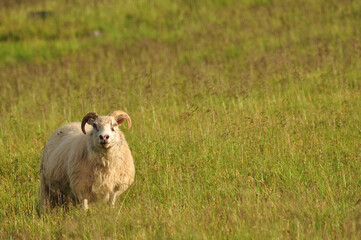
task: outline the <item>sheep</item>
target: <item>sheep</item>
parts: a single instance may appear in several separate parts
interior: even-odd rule
[[[46,144],[43,151],[40,170],[40,206],[53,208],[57,205],[65,205],[82,203],[84,208],[88,210],[88,203],[95,202],[101,200],[107,202],[113,206],[118,196],[126,190],[134,182],[135,172],[134,161],[131,152],[123,134],[118,127],[126,119],[128,126],[128,131],[131,126],[131,120],[128,114],[119,110],[117,110],[107,116],[99,116],[93,112],[87,113],[82,120],[82,122],[73,122],[60,127],[51,134],[50,138]]]

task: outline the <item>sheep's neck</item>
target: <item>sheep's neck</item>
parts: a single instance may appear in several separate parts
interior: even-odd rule
[[[92,163],[94,167],[109,168],[113,166],[115,164],[117,164],[117,157],[113,155],[115,155],[115,153],[119,152],[119,150],[114,148],[118,148],[120,147],[116,145],[108,149],[101,149],[97,151],[91,151],[90,155],[91,163]]]

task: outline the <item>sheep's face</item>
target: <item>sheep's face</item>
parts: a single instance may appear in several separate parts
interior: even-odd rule
[[[107,149],[111,147],[116,144],[121,139],[120,134],[118,129],[118,125],[122,124],[126,119],[128,126],[128,131],[131,126],[131,120],[128,114],[121,110],[117,110],[107,116],[99,116],[95,112],[90,112],[85,115],[81,123],[81,130],[86,135],[85,126],[87,124],[92,125],[93,129],[90,134],[90,139],[94,147],[98,148]]]
[[[92,130],[91,136],[94,146],[107,149],[113,146],[119,139],[119,135],[117,131],[118,127],[118,123],[115,121],[114,117],[109,116],[105,116],[103,117],[99,117],[94,120],[92,120],[88,121],[88,125],[89,123],[93,128],[93,132]]]

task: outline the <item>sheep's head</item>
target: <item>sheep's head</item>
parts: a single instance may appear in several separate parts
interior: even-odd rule
[[[126,120],[128,124],[128,130],[131,126],[131,120],[128,114],[120,110],[116,110],[111,114],[107,116],[98,116],[95,112],[91,112],[85,115],[83,119],[81,124],[81,128],[84,134],[86,134],[85,129],[85,124],[89,124],[93,127],[93,131],[90,133],[90,137],[91,137],[95,146],[101,147],[107,149],[114,145],[119,139],[118,126]]]

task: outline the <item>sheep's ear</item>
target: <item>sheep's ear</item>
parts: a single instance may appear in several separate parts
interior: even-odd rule
[[[93,125],[94,120],[98,118],[98,115],[96,113],[92,112],[89,112],[91,113],[86,114],[83,119],[81,125],[81,129],[84,134],[86,134],[85,129],[85,124],[87,123],[91,125],[92,123]]]
[[[128,131],[131,127],[131,120],[128,114],[123,111],[118,110],[114,111],[112,114],[108,115],[114,117],[114,118],[118,125],[122,124],[126,119],[128,126]]]
[[[86,123],[90,125],[92,125],[94,123],[95,119],[91,118],[90,117]]]

